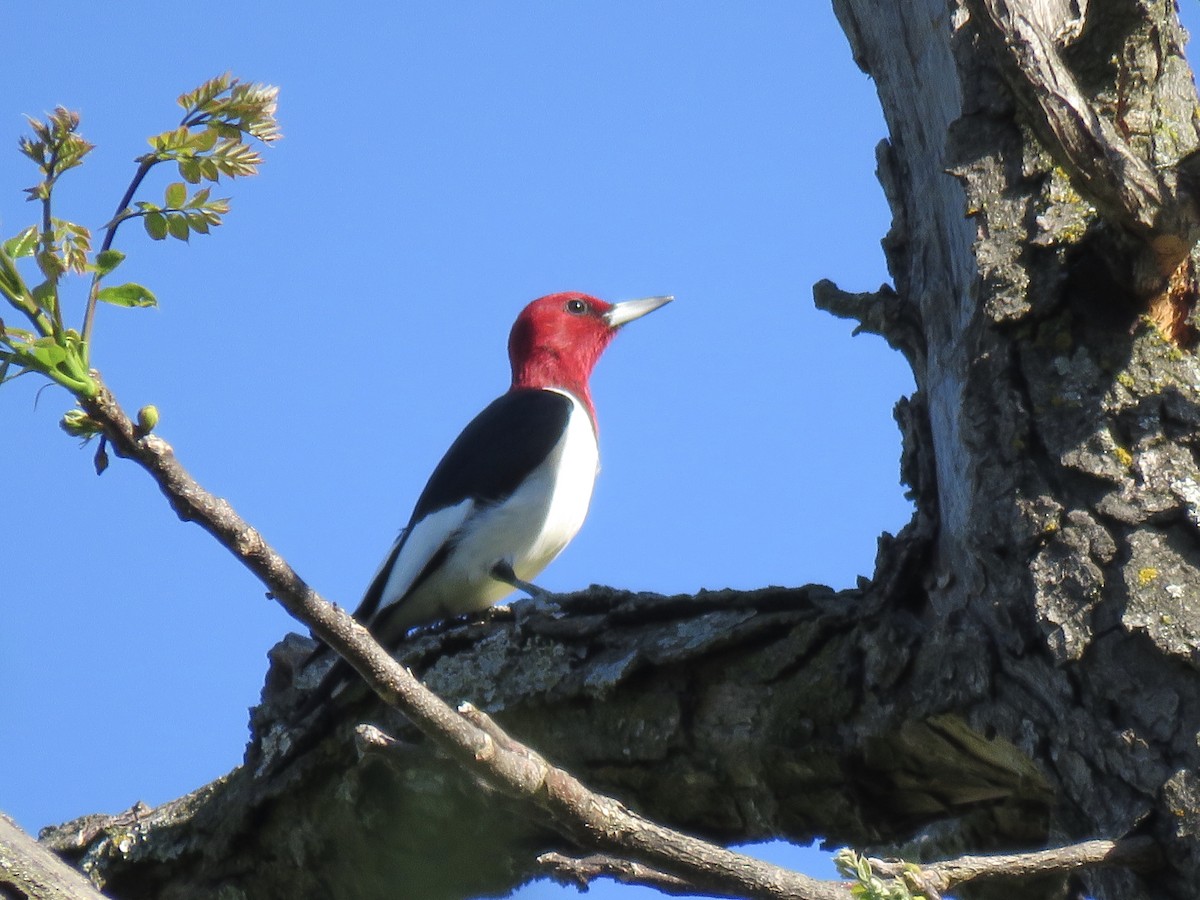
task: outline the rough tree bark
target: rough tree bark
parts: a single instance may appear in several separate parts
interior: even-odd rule
[[[1196,97],[1172,3],[1161,0],[1006,2],[999,0],[834,1],[857,61],[876,81],[891,135],[879,148],[879,174],[895,217],[885,245],[896,288],[855,295],[819,284],[817,304],[883,335],[910,360],[919,389],[896,407],[905,442],[902,468],[918,510],[899,538],[883,537],[874,580],[841,595],[817,587],[659,599],[596,588],[556,604],[518,604],[514,616],[416,637],[405,657],[447,699],[470,699],[553,760],[654,818],[728,842],[777,837],[896,849],[928,857],[1145,833],[1157,840],[1166,862],[1150,876],[1109,869],[1084,876],[1094,897],[1196,897],[1200,876],[1200,503],[1200,369],[1193,354],[1195,216],[1188,165],[1197,146]],[[566,847],[510,803],[491,797],[371,700],[345,705],[334,733],[280,769],[271,762],[311,738],[292,721],[302,690],[291,678],[305,642],[291,638],[277,648],[243,769],[146,815],[71,823],[43,841],[83,865],[113,897],[460,897],[505,890],[536,872],[536,853]],[[400,765],[355,751],[352,727],[368,720],[411,742]],[[1022,896],[1055,895],[1063,879],[1047,879]]]

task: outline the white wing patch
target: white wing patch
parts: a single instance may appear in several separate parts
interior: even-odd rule
[[[444,508],[426,516],[412,526],[411,531],[401,537],[405,543],[391,570],[389,577],[383,588],[376,616],[385,609],[405,597],[413,583],[436,553],[452,538],[470,517],[475,507],[475,502],[468,498],[454,506]]]

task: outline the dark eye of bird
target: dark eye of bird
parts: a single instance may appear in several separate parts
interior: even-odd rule
[[[566,311],[573,315],[584,315],[589,311],[589,307],[583,300],[577,299],[571,299],[566,302],[565,307]]]

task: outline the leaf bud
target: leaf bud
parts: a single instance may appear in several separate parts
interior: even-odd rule
[[[159,419],[159,413],[155,405],[146,405],[139,410],[137,416],[137,427],[139,435],[144,436],[152,432],[158,423]]]
[[[100,426],[88,416],[84,410],[76,408],[67,411],[60,422],[60,427],[69,435],[87,440],[95,436],[101,432]]]

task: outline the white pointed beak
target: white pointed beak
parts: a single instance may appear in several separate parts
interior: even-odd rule
[[[657,309],[673,300],[673,296],[657,296],[626,301],[615,304],[604,314],[604,318],[610,327],[616,328],[645,315]]]

